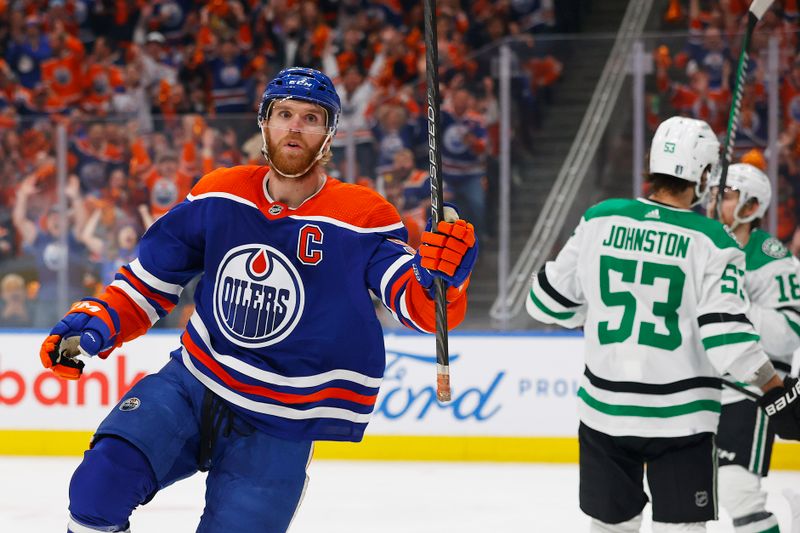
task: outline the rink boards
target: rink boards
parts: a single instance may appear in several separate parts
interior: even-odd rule
[[[570,333],[544,334],[454,334],[450,335],[452,402],[442,405],[435,400],[435,349],[433,337],[403,333],[386,334],[387,367],[372,421],[362,444],[319,442],[315,449],[315,458],[532,462],[577,463],[577,392],[583,368],[583,336]],[[44,333],[0,333],[0,454],[27,455],[78,455],[86,448],[93,429],[135,381],[161,367],[178,342],[178,332],[153,332],[124,346],[107,360],[88,360],[84,376],[79,382],[63,382],[40,366],[38,352]],[[774,452],[773,468],[800,470],[800,444],[777,442]]]

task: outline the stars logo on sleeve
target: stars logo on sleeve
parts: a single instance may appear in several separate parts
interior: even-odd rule
[[[765,240],[762,245],[762,252],[768,256],[777,259],[782,258],[788,255],[788,249],[777,239],[773,237]]]

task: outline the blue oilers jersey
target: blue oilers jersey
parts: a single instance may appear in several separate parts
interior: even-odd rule
[[[120,314],[124,341],[139,335],[173,308],[183,288],[193,277],[202,274],[195,293],[195,311],[181,337],[182,346],[171,354],[203,384],[230,404],[243,417],[271,435],[292,439],[360,441],[374,407],[385,365],[383,335],[370,294],[375,294],[403,325],[421,331],[433,331],[433,302],[415,280],[411,266],[414,251],[405,242],[408,235],[395,208],[372,190],[327,178],[322,188],[295,210],[271,199],[267,192],[267,167],[242,166],[214,171],[200,181],[189,196],[160,219],[143,235],[138,259],[122,268],[107,291],[107,300]],[[466,297],[452,304],[447,309],[466,307]]]
[[[487,132],[480,117],[476,113],[468,112],[463,117],[458,117],[444,109],[441,114],[442,148],[442,172],[446,182],[453,183],[473,178],[479,178],[485,175],[486,170],[484,157],[482,152],[487,140]],[[475,145],[468,144],[465,138],[468,134],[473,136],[475,140]]]
[[[250,84],[244,74],[247,63],[245,56],[239,55],[227,62],[220,58],[214,59],[208,62],[211,73],[211,93],[216,113],[242,113],[248,110],[250,102],[249,94]]]

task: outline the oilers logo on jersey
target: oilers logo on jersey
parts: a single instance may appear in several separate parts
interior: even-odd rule
[[[302,315],[304,304],[304,288],[299,274],[288,258],[275,248],[259,244],[245,244],[230,250],[220,263],[216,278],[214,304],[215,319],[222,333],[232,342],[240,346],[253,348],[269,346],[282,340],[292,332]]]

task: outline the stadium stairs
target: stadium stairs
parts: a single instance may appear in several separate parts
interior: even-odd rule
[[[543,108],[540,127],[529,136],[525,146],[520,145],[521,135],[515,134],[512,141],[511,248],[510,265],[514,264],[527,238],[545,199],[573,140],[612,46],[614,34],[617,30],[627,7],[628,0],[606,0],[592,3],[591,8],[583,17],[582,30],[572,41],[557,40],[552,47],[553,54],[564,64],[562,78],[554,85],[549,103]],[[470,289],[470,302],[467,316],[460,329],[488,329],[490,325],[489,310],[497,294],[497,239],[484,239]],[[602,38],[592,38],[591,34],[602,34]]]

